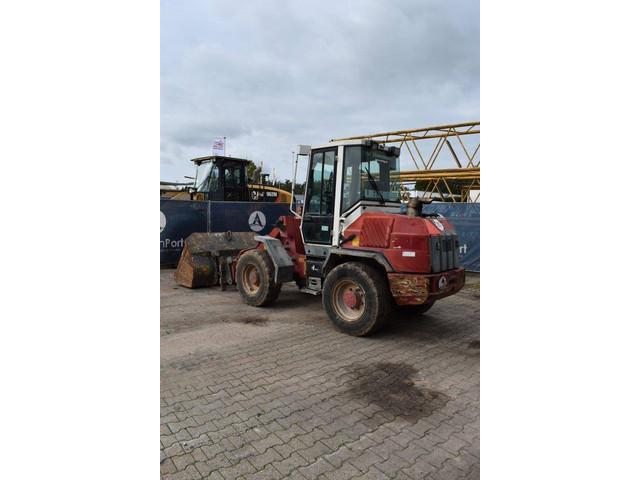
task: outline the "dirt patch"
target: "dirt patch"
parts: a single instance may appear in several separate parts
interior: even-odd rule
[[[467,283],[459,293],[466,294],[474,298],[480,298],[480,284],[479,282],[477,283]]]
[[[252,325],[260,326],[264,326],[268,323],[268,319],[264,317],[249,317],[242,320],[241,319],[241,323]]]
[[[468,348],[473,349],[480,349],[480,342],[479,340],[475,340],[471,342],[470,342],[468,346]]]
[[[416,386],[415,379],[418,372],[413,366],[401,363],[388,363],[383,362],[370,365],[353,365],[348,367],[349,373],[357,377],[348,390],[348,395],[357,399],[364,398],[382,408],[387,412],[393,415],[415,420],[419,418],[427,417],[437,410],[445,406],[449,399],[448,396],[438,391]]]

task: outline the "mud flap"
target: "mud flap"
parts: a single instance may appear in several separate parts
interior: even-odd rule
[[[279,239],[274,238],[270,236],[254,236],[255,240],[263,243],[268,254],[275,267],[275,274],[274,279],[275,283],[281,283],[288,282],[293,280],[293,262]]]

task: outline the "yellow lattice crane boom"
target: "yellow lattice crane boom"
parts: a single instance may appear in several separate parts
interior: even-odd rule
[[[480,121],[470,121],[461,123],[449,124],[413,129],[392,131],[334,139],[334,141],[369,139],[384,143],[394,143],[401,147],[403,152],[407,152],[416,170],[403,171],[394,177],[401,181],[408,192],[425,197],[454,202],[478,201],[480,186],[480,164],[479,149]],[[445,161],[448,168],[439,168]]]

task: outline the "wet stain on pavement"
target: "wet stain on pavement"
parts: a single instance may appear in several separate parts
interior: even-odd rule
[[[391,414],[413,420],[429,416],[437,410],[445,406],[450,398],[441,392],[422,387],[418,387],[415,382],[418,372],[413,366],[406,364],[381,362],[371,365],[353,365],[348,368],[349,374],[357,376],[348,391],[349,396],[358,399],[365,399],[375,404]]]

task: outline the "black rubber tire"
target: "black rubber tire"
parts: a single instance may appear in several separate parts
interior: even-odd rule
[[[258,307],[266,306],[276,300],[280,292],[282,284],[274,282],[275,270],[273,263],[266,252],[262,250],[252,250],[242,254],[238,261],[236,268],[236,285],[245,303]],[[244,272],[250,266],[255,267],[260,280],[260,284],[256,292],[251,292],[246,289],[242,280]]]
[[[428,300],[425,304],[419,305],[394,305],[395,310],[400,313],[403,313],[409,315],[420,315],[427,312],[435,303],[435,300]]]
[[[325,311],[336,328],[342,332],[355,336],[366,336],[373,333],[383,326],[389,316],[391,309],[391,298],[386,277],[375,269],[365,264],[357,262],[348,262],[339,265],[329,272],[324,282],[322,298]],[[348,321],[339,314],[334,305],[334,290],[345,278],[357,284],[364,293],[364,310],[360,318],[354,321]]]

